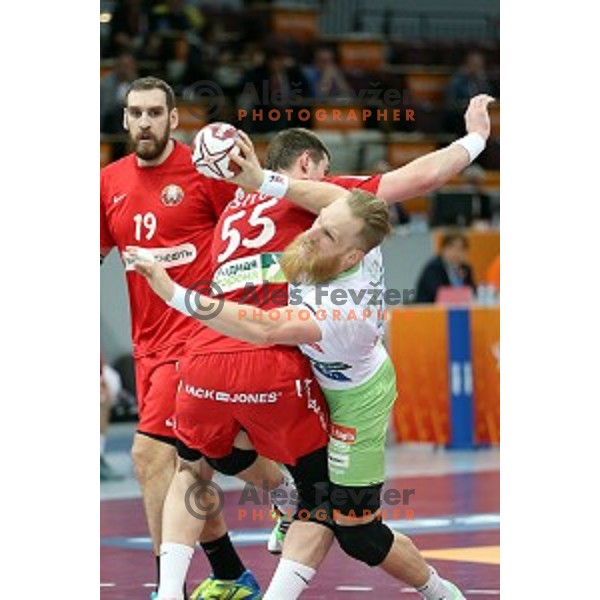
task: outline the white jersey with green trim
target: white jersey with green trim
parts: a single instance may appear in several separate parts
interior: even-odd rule
[[[322,388],[334,390],[350,389],[368,380],[388,357],[383,343],[385,311],[384,298],[384,275],[381,249],[377,247],[367,254],[359,264],[343,273],[327,284],[309,285],[290,285],[289,294],[290,304],[308,310],[320,328],[322,337],[318,343],[300,345],[301,351],[310,359],[316,376]]]

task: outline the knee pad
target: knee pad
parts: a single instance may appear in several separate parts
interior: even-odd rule
[[[190,448],[184,444],[181,440],[177,439],[175,444],[178,456],[181,459],[188,462],[195,462],[201,459],[203,455],[200,451],[196,449]]]
[[[256,450],[242,450],[234,447],[231,453],[224,457],[215,459],[213,458],[206,457],[207,462],[216,470],[226,475],[234,476],[248,468],[254,463],[258,456]]]
[[[346,554],[372,567],[377,566],[382,563],[387,556],[394,542],[394,535],[390,528],[382,523],[380,519],[376,519],[364,525],[350,526],[344,526],[336,524],[334,529],[336,537],[340,546]]]

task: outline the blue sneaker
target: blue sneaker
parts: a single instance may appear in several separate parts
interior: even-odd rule
[[[153,591],[150,596],[150,600],[156,600],[158,597],[158,593],[157,591]]]
[[[260,586],[250,570],[246,570],[237,580],[233,581],[218,580],[212,575],[198,586],[190,596],[190,600],[259,600],[262,598]]]

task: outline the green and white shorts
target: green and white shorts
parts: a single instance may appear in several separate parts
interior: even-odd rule
[[[397,396],[396,377],[392,362],[388,357],[370,379],[351,389],[341,390],[333,390],[323,389],[330,410],[331,426],[328,447],[328,463],[330,479],[334,483],[345,486],[369,486],[384,482],[385,442],[390,413]]]

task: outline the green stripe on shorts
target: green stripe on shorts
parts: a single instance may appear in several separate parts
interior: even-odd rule
[[[329,474],[332,482],[346,486],[368,486],[384,482],[385,439],[390,413],[397,395],[395,371],[389,356],[369,380],[353,388],[345,390],[323,390],[329,406],[331,419],[331,428],[328,447]]]

